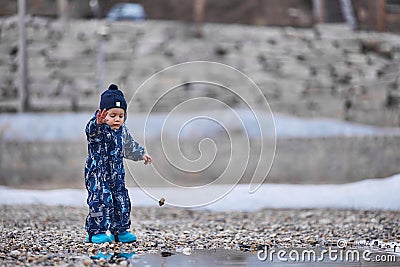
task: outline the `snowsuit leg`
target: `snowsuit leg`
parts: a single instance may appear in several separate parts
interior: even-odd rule
[[[88,193],[87,203],[89,207],[89,213],[86,220],[85,228],[89,235],[94,235],[104,233],[109,230],[112,223],[114,211],[114,206],[112,194],[110,188],[108,181],[104,181],[94,173],[85,175],[85,182]]]
[[[113,184],[111,188],[112,192],[114,208],[113,218],[113,222],[110,230],[114,235],[119,234],[130,228],[131,222],[130,218],[131,204],[129,195],[127,190],[125,186],[123,175],[120,179],[116,180],[115,184]]]

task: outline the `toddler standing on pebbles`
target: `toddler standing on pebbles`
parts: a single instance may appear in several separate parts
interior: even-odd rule
[[[89,213],[86,219],[86,230],[88,234],[86,238],[86,242],[95,243],[102,243],[115,241],[128,243],[136,241],[136,236],[128,231],[131,223],[130,218],[131,203],[129,197],[128,191],[125,186],[123,158],[130,159],[136,161],[143,160],[146,165],[152,162],[152,158],[145,153],[145,149],[141,146],[133,139],[124,123],[127,117],[127,104],[123,94],[115,84],[111,84],[108,89],[101,94],[100,107],[87,124],[85,130],[88,143],[88,155],[85,167],[85,183],[88,194],[87,203],[89,207]],[[111,234],[107,235],[108,230]]]

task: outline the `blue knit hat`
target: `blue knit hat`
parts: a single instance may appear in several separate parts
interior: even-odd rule
[[[124,97],[124,95],[122,91],[118,89],[118,86],[114,84],[110,84],[107,90],[102,93],[100,103],[100,108],[101,110],[105,109],[107,110],[113,108],[123,108],[126,114],[127,107],[127,103]]]

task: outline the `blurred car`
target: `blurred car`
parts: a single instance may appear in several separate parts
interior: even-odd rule
[[[141,4],[131,3],[121,3],[112,7],[108,13],[106,17],[107,19],[112,21],[127,20],[143,20],[146,18],[146,14],[144,9],[142,5]]]

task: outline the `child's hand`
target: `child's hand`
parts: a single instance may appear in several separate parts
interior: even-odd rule
[[[104,109],[102,110],[99,109],[96,116],[96,123],[100,125],[101,124],[105,123],[106,121],[106,119],[105,119],[108,113],[109,112]]]
[[[152,162],[152,157],[149,155],[145,154],[142,159],[144,160],[144,163],[145,165],[153,163]]]

